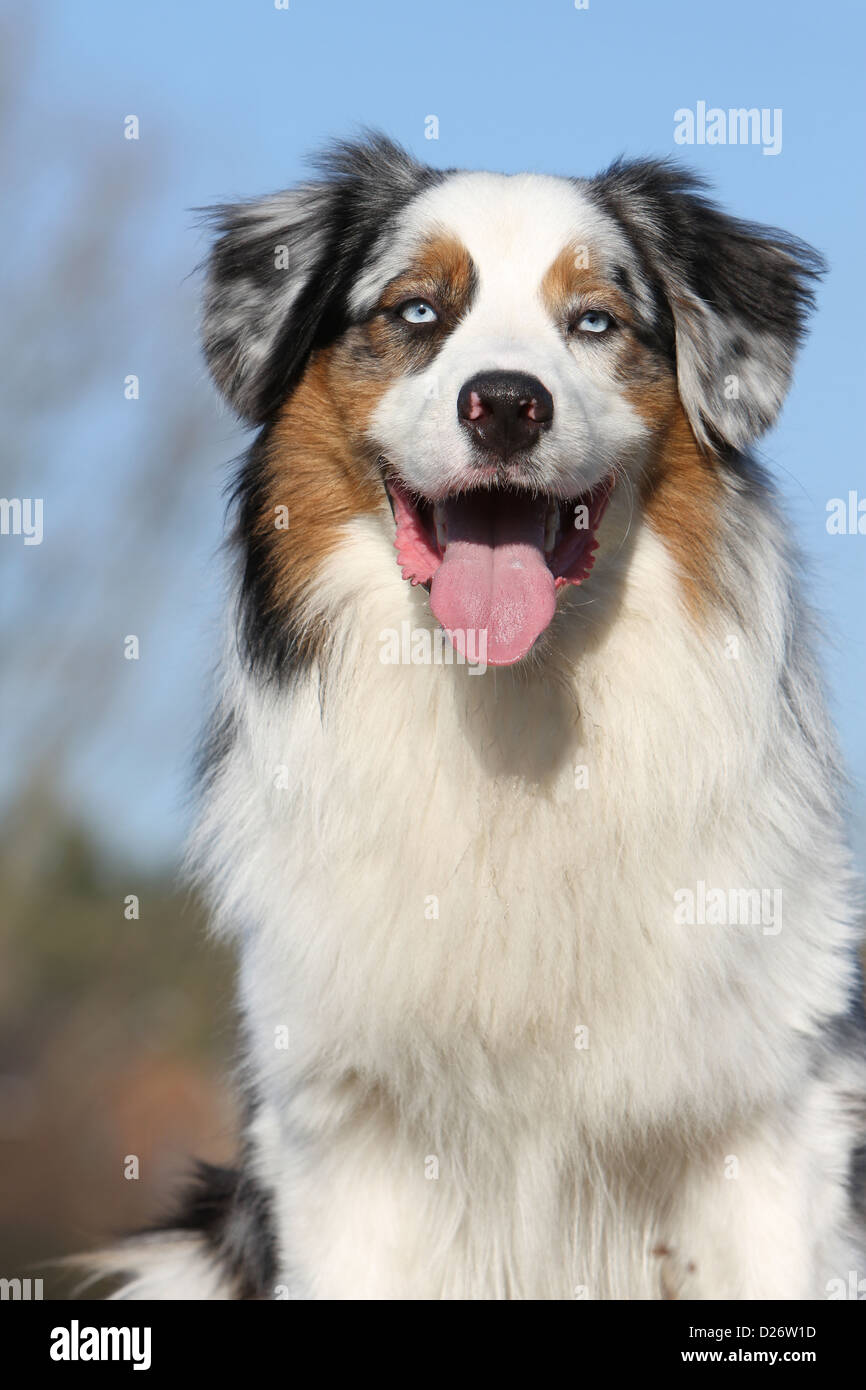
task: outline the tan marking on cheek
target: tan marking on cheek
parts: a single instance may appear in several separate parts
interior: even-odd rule
[[[633,339],[622,351],[616,363],[616,375],[623,385],[624,396],[656,437],[668,430],[680,405],[675,374],[669,365]]]
[[[723,488],[718,461],[700,450],[677,394],[673,391],[673,399],[666,418],[656,415],[656,443],[652,458],[641,483],[642,504],[648,522],[661,539],[676,563],[688,608],[696,619],[702,618],[721,597],[717,580],[718,536],[717,528]],[[660,408],[660,398],[654,398],[653,410]]]
[[[268,551],[270,604],[274,612],[291,613],[309,589],[326,557],[340,545],[343,527],[356,516],[375,513],[383,505],[384,491],[374,448],[363,435],[371,415],[391,381],[378,365],[360,356],[346,339],[315,355],[301,381],[279,413],[268,441],[266,483],[256,528]],[[276,528],[277,507],[288,507],[288,528]]]
[[[602,278],[590,252],[588,258],[580,254],[585,248],[570,246],[563,250],[547,271],[541,283],[541,298],[554,320],[560,323],[574,304],[595,300],[610,311],[622,326],[612,341],[611,370],[626,398],[650,429],[652,440],[650,460],[640,484],[645,516],[675,561],[687,606],[695,618],[700,618],[720,596],[716,578],[717,520],[723,492],[718,463],[699,449],[679,398],[675,374],[670,365],[629,331],[630,309],[618,288]]]
[[[372,414],[390,385],[412,368],[423,366],[426,357],[431,358],[470,301],[475,279],[474,267],[466,248],[454,238],[439,233],[427,241],[405,273],[388,286],[379,307],[386,310],[409,298],[430,298],[441,312],[441,325],[417,335],[382,311],[348,330],[336,344],[315,354],[297,387],[278,415],[268,439],[266,476],[255,530],[267,553],[267,604],[272,613],[285,614],[287,623],[314,585],[324,560],[339,547],[345,525],[358,516],[375,513],[384,506],[385,495],[374,446],[365,434]],[[279,530],[275,524],[281,507],[288,508],[288,528]],[[306,653],[314,650],[316,635],[299,638]]]

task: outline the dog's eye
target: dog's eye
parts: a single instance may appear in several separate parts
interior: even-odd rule
[[[397,311],[400,317],[410,324],[432,324],[438,320],[438,314],[430,303],[422,299],[416,299],[407,301],[399,307]]]
[[[581,315],[576,325],[577,332],[591,334],[603,334],[611,327],[612,319],[607,312],[599,310],[590,310]]]

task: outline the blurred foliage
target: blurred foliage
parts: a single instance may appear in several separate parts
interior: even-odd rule
[[[32,797],[26,807],[19,806],[0,861],[0,885],[5,929],[0,947],[0,1146],[3,1176],[0,1185],[0,1273],[25,1276],[32,1262],[90,1246],[161,1215],[194,1154],[222,1162],[232,1156],[235,1132],[227,1075],[233,1048],[234,1019],[231,998],[231,963],[225,950],[205,940],[199,903],[160,878],[145,879],[105,864],[81,827],[62,821],[44,799]],[[60,1296],[65,1280],[41,1267],[47,1296]],[[124,903],[130,893],[139,897],[139,920],[127,920]],[[131,1181],[123,1172],[128,1155],[138,1156],[140,1178]]]
[[[46,771],[61,791],[80,798],[83,819],[99,820],[102,837],[147,855],[151,840],[167,853],[152,809],[170,806],[197,723],[204,673],[215,662],[220,638],[209,629],[218,608],[220,569],[213,561],[222,529],[221,481],[237,442],[234,429],[218,415],[197,346],[198,282],[191,273],[201,249],[191,231],[194,218],[173,181],[170,141],[155,130],[143,144],[123,140],[121,119],[109,128],[82,108],[65,113],[63,142],[52,138],[34,74],[38,71],[38,41],[23,22],[0,34],[0,169],[14,196],[0,228],[5,300],[0,322],[0,495],[44,500],[44,539],[33,547],[10,535],[0,543],[0,644],[13,658],[0,665],[0,798],[9,805]],[[123,660],[125,635],[139,637],[142,661]],[[131,377],[138,379],[138,397],[126,397]]]
[[[171,181],[170,144],[153,131],[145,149],[123,141],[121,120],[107,129],[82,108],[64,110],[61,141],[38,82],[40,14],[17,9],[0,18],[0,168],[10,199],[0,231],[5,293],[0,328],[1,495],[45,498],[45,543],[27,548],[10,535],[0,549],[0,873],[0,1277],[44,1276],[46,1297],[64,1291],[59,1274],[31,1264],[93,1246],[162,1215],[194,1155],[218,1161],[231,1157],[236,1127],[227,1075],[232,1053],[231,971],[225,951],[204,941],[201,905],[179,888],[173,874],[182,852],[170,829],[153,852],[160,807],[174,805],[199,714],[201,663],[193,644],[218,593],[217,569],[205,571],[202,559],[215,549],[221,511],[216,465],[231,456],[197,352],[188,212]],[[123,660],[123,638],[130,632],[141,637],[142,661]],[[130,372],[140,376],[141,399],[127,400],[123,386]],[[124,917],[124,899],[134,893],[141,903],[138,921]],[[128,1154],[139,1158],[139,1179],[123,1176]]]

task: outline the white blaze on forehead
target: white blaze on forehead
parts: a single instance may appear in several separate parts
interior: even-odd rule
[[[444,233],[459,238],[474,262],[485,299],[492,290],[501,309],[517,299],[536,294],[544,275],[566,246],[585,248],[588,269],[603,273],[617,263],[625,264],[638,274],[633,251],[619,227],[576,185],[562,178],[533,174],[508,175],[481,172],[453,174],[410,202],[388,244],[359,278],[349,301],[354,312],[362,313],[372,308],[387,283],[406,269],[419,249],[433,235]]]

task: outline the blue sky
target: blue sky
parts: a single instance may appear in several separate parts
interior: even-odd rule
[[[75,161],[99,158],[122,140],[122,119],[132,112],[140,118],[141,139],[127,157],[146,159],[148,146],[160,148],[160,194],[143,207],[140,245],[150,248],[129,261],[143,285],[162,251],[178,268],[192,269],[204,250],[189,208],[286,186],[302,174],[304,153],[363,124],[382,128],[432,164],[592,174],[619,155],[674,154],[709,175],[724,206],[743,217],[779,224],[818,246],[832,266],[784,416],[760,451],[782,488],[795,531],[807,556],[806,588],[829,634],[826,667],[844,750],[854,775],[861,819],[866,781],[866,732],[862,715],[865,666],[866,536],[829,536],[825,525],[827,500],[866,490],[861,419],[864,387],[864,149],[863,6],[860,0],[730,0],[722,6],[683,0],[592,0],[580,11],[571,0],[402,0],[290,0],[286,11],[265,0],[150,0],[135,5],[98,0],[72,5],[51,0],[40,6],[31,130],[37,146]],[[214,620],[218,574],[208,566],[219,534],[219,455],[228,463],[242,439],[224,418],[220,420],[208,492],[190,517],[192,569],[181,567],[159,643],[173,676],[166,696],[165,674],[141,675],[120,721],[73,768],[77,797],[116,848],[148,858],[174,857],[186,821],[184,749],[203,708],[209,648],[200,633]],[[755,107],[782,110],[782,151],[767,157],[758,146],[676,146],[673,113],[701,101],[712,107]],[[163,766],[136,769],[135,729],[156,723]],[[103,772],[108,746],[140,789],[133,798]],[[178,295],[188,319],[170,332],[195,334],[192,288],[178,280]],[[96,436],[114,429],[108,408],[83,425]],[[65,116],[72,110],[86,112],[86,149]],[[88,469],[84,450],[70,456],[71,482]],[[425,140],[425,119],[438,117],[439,140]],[[191,390],[209,391],[199,368]],[[161,324],[148,326],[158,353]],[[47,211],[62,189],[46,190]]]

